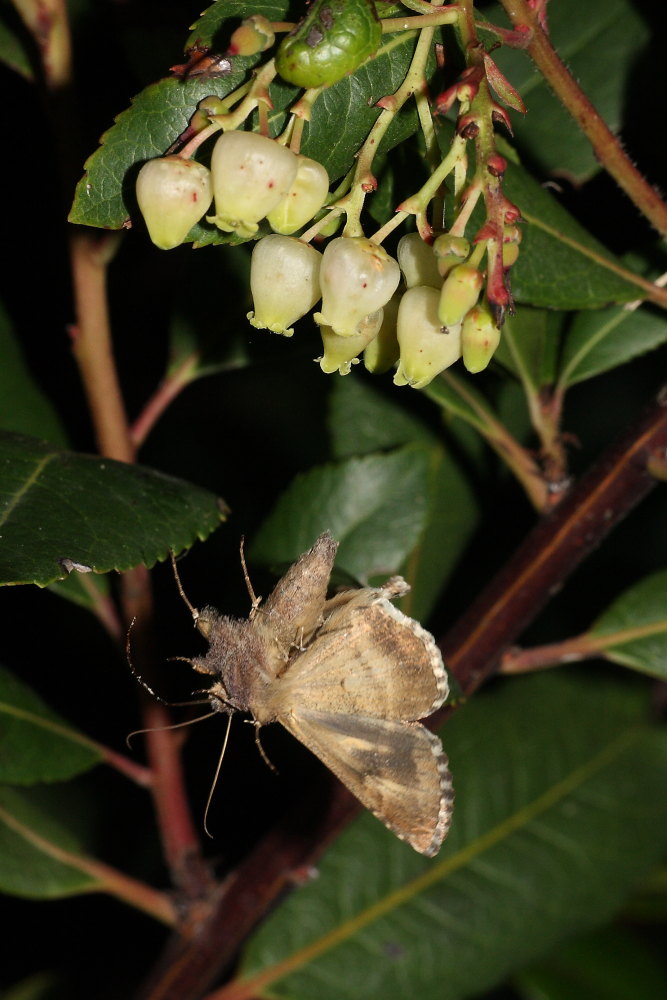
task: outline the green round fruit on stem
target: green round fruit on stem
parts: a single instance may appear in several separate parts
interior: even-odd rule
[[[354,71],[368,58],[376,53],[382,37],[382,28],[372,0],[315,0],[307,15],[281,43],[275,59],[276,68],[285,81],[306,89],[332,84]]]

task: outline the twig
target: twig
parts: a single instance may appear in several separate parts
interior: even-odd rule
[[[0,809],[0,814],[4,823],[35,848],[55,860],[89,876],[94,881],[88,891],[106,892],[137,909],[141,910],[163,923],[172,926],[176,923],[175,909],[168,896],[144,883],[130,877],[112,867],[84,854],[66,850],[24,824],[5,809]]]
[[[539,523],[493,581],[487,586],[441,643],[443,654],[466,694],[472,693],[495,669],[500,658],[574,570],[653,487],[656,482],[648,469],[653,452],[664,452],[667,447],[667,392],[665,388],[642,418],[609,449],[552,512]]]
[[[525,26],[531,31],[531,38],[526,50],[558,98],[591,143],[597,159],[637,207],[660,233],[667,235],[667,206],[656,191],[637,169],[623,149],[619,140],[611,131],[562,61],[539,23],[539,19],[526,0],[500,0],[514,27]]]

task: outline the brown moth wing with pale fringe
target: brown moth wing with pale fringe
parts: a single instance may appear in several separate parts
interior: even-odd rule
[[[453,789],[446,756],[437,737],[420,724],[336,713],[299,709],[279,718],[280,722],[333,772],[363,804],[395,834],[420,853],[430,857],[437,853],[449,828],[453,803]]]
[[[443,704],[448,694],[447,676],[440,653],[432,636],[417,623],[395,608],[385,597],[389,590],[365,588],[339,595],[348,601],[333,611],[311,645],[301,653],[292,658],[270,693],[271,709],[279,719],[292,708],[354,714],[376,718],[414,721],[428,716]]]
[[[257,607],[251,617],[251,629],[255,636],[265,644],[266,661],[270,663],[275,676],[283,669],[292,649],[302,647],[309,642],[317,628],[322,624],[327,591],[338,545],[329,533],[325,532],[319,536],[314,545],[293,564],[279,581],[265,602]]]

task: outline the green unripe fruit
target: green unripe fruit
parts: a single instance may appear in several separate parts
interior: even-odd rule
[[[319,162],[298,154],[297,174],[287,194],[267,216],[267,220],[274,231],[284,235],[290,235],[300,229],[315,216],[322,207],[328,195],[329,179],[326,169]]]
[[[320,281],[322,296],[321,312],[314,315],[315,321],[319,324],[329,326],[340,336],[352,336],[358,332],[358,325],[366,316],[379,310],[388,302],[398,285],[400,278],[400,270],[396,261],[379,245],[364,237],[338,237],[328,243],[323,254]]]
[[[324,351],[323,356],[317,359],[323,372],[328,373],[337,372],[342,375],[349,374],[352,365],[358,363],[358,356],[375,338],[382,324],[384,310],[380,310],[364,318],[358,327],[358,332],[352,336],[341,337],[328,326],[321,326],[320,330]]]
[[[312,309],[320,297],[319,274],[322,255],[311,246],[291,237],[270,234],[256,243],[252,253],[250,281],[254,308],[247,316],[252,326],[288,336],[293,334],[292,324]]]
[[[283,79],[299,87],[312,88],[335,83],[347,74],[354,72],[363,62],[377,51],[382,37],[382,29],[372,0],[315,0],[307,15],[283,41],[278,50],[275,61],[276,69]]]
[[[438,270],[437,261],[432,246],[424,242],[417,232],[404,235],[399,242],[397,250],[398,261],[406,284],[408,288],[420,285],[431,286],[440,289],[442,282],[442,278]]]
[[[443,329],[438,317],[439,291],[430,287],[421,286],[410,289],[403,295],[399,307],[397,323],[397,336],[400,349],[400,361],[394,380],[395,385],[408,385],[417,389],[425,387],[442,371],[456,362],[461,355],[460,325]]]
[[[473,307],[467,314],[463,322],[461,332],[461,343],[463,363],[468,371],[474,374],[479,373],[487,367],[499,344],[501,335],[488,309],[484,305]]]
[[[152,242],[161,249],[171,249],[181,244],[191,229],[201,218],[210,206],[213,194],[210,170],[201,164],[175,155],[151,160],[144,164],[138,174],[136,184],[136,198]]]
[[[444,282],[440,296],[438,314],[441,325],[445,327],[455,326],[461,323],[465,315],[476,303],[483,284],[483,276],[477,269],[469,265],[461,264],[452,269]]]
[[[275,141],[256,133],[241,131],[230,131],[219,137],[213,150],[211,164],[215,202],[215,215],[206,218],[224,232],[236,232],[241,237],[250,238],[257,232],[258,222],[267,216],[287,194],[297,174],[298,161],[295,154]]]

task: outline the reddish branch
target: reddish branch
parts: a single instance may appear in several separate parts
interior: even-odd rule
[[[648,465],[667,456],[667,387],[647,411],[600,459],[550,514],[535,527],[518,550],[441,643],[445,658],[467,696],[498,668],[498,661],[571,574],[655,484]],[[298,881],[298,874],[315,864],[333,838],[351,821],[359,807],[348,791],[337,784],[319,812],[313,815],[312,790],[303,787],[299,806],[289,810],[229,878],[217,900],[209,901],[209,913],[189,922],[181,936],[173,938],[141,996],[145,1000],[197,1000],[224,971],[230,968],[245,939],[281,896]]]
[[[541,13],[530,0],[500,0],[515,29],[524,30],[530,33],[530,41],[526,48],[541,73],[560,101],[589,140],[598,160],[647,219],[663,234],[667,234],[667,206],[658,193],[642,175],[625,152],[619,140],[611,131],[554,49],[541,23]]]

